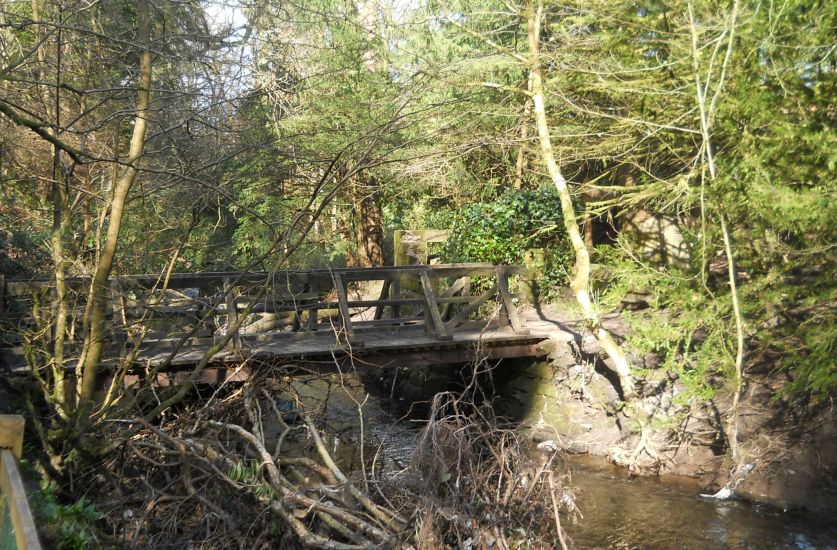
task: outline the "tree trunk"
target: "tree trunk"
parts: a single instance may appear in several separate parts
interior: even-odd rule
[[[698,32],[691,4],[688,5],[688,10],[692,43],[692,58],[694,71],[697,101],[702,139],[703,158],[709,171],[710,181],[715,182],[717,178],[717,168],[712,139],[712,126],[718,101],[725,82],[727,68],[732,54],[737,21],[740,5],[739,0],[734,0],[730,20],[727,47],[714,94],[708,103],[707,96],[711,74],[711,63],[704,83],[701,78],[700,50],[698,46]],[[732,248],[730,232],[723,209],[719,215],[728,269],[728,277],[736,329],[735,384],[732,407],[728,419],[727,434],[733,460],[740,460],[738,444],[738,422],[740,399],[743,386],[743,373],[745,327],[737,289],[735,259]]]
[[[526,165],[525,153],[529,139],[529,122],[531,114],[532,104],[531,95],[525,100],[523,115],[521,121],[520,143],[518,147],[518,154],[515,167],[515,177],[513,183],[514,189],[521,189],[522,187],[524,169]],[[532,77],[530,72],[527,84],[527,90],[530,95],[532,92]]]
[[[570,239],[576,257],[575,274],[570,284],[572,290],[590,326],[591,330],[612,362],[620,381],[625,400],[634,397],[635,391],[631,375],[631,366],[627,358],[607,330],[603,327],[592,303],[589,292],[590,256],[579,228],[579,224],[573,207],[572,198],[566,181],[556,161],[551,142],[545,108],[544,88],[541,72],[539,49],[540,22],[543,8],[540,4],[536,13],[530,4],[527,9],[527,24],[529,47],[529,57],[532,85],[532,97],[536,122],[543,160],[550,176],[559,194],[565,228]]]
[[[589,251],[595,246],[593,230],[593,223],[592,218],[587,217],[583,222],[584,238],[585,244]]]
[[[64,417],[68,408],[67,397],[65,393],[64,375],[65,343],[67,329],[68,313],[66,278],[67,264],[65,249],[65,237],[71,230],[67,191],[65,185],[66,177],[60,165],[60,150],[56,147],[54,153],[53,185],[52,189],[53,211],[53,225],[51,238],[55,285],[52,297],[53,322],[52,333],[52,369],[53,381],[52,394],[58,413]]]
[[[359,233],[359,254],[362,265],[366,267],[380,266],[384,265],[383,222],[383,214],[380,202],[380,184],[374,176],[368,176],[366,186],[360,190],[359,210],[358,214],[360,219],[358,227]]]
[[[105,324],[108,305],[108,281],[113,265],[127,196],[135,180],[138,171],[137,166],[144,150],[146,130],[148,122],[152,68],[152,57],[148,46],[150,38],[150,18],[148,0],[137,0],[138,14],[138,41],[141,46],[137,108],[126,167],[120,179],[115,184],[109,210],[108,227],[89,292],[85,323],[87,330],[83,352],[78,368],[81,381],[79,399],[81,407],[88,406],[95,388],[96,379],[106,332]]]
[[[51,289],[51,355],[52,387],[51,395],[59,415],[65,418],[67,407],[64,383],[64,371],[65,343],[68,313],[66,281],[67,262],[65,248],[65,237],[71,233],[71,225],[67,184],[68,176],[63,169],[61,161],[61,149],[54,143],[51,196],[53,207],[53,222],[50,240],[54,271],[55,286]],[[54,108],[52,127],[46,131],[56,138],[60,138],[61,108],[60,100],[62,32],[60,28],[56,31],[55,85],[54,99],[50,93],[48,87],[41,87],[41,98],[46,112]],[[45,47],[38,47],[37,55],[40,82],[47,82]],[[34,21],[41,21],[40,7],[37,0],[31,0],[31,7]],[[40,41],[43,33],[41,23],[34,26],[36,40]]]
[[[363,171],[357,178],[359,185],[352,186],[356,193],[353,203],[358,205],[359,224],[356,228],[358,249],[358,257],[360,265],[365,267],[382,266],[385,260],[383,241],[383,214],[380,202],[381,185],[377,178]],[[384,34],[382,30],[382,12],[379,0],[357,0],[354,4],[357,24],[365,30],[365,38],[371,46],[380,42]],[[375,72],[384,71],[388,69],[388,60],[373,47],[364,47],[363,56],[366,77],[371,78]]]

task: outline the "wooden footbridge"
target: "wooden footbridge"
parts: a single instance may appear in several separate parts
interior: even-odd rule
[[[277,271],[270,273],[239,272],[177,273],[168,276],[136,275],[111,277],[110,288],[110,311],[103,363],[108,367],[127,366],[126,386],[152,376],[155,384],[166,386],[176,383],[209,355],[208,367],[201,372],[203,383],[246,378],[253,366],[290,364],[318,370],[349,366],[405,367],[470,361],[478,357],[501,358],[541,355],[539,344],[546,337],[528,332],[517,315],[510,281],[527,275],[524,267],[483,264],[450,264],[446,265]],[[5,280],[0,287],[0,373],[25,373],[37,360],[36,349],[47,349],[55,337],[54,282],[46,280]],[[83,339],[81,322],[90,279],[67,279],[69,300],[65,357],[78,359]],[[221,351],[212,350],[225,340],[229,341]],[[228,339],[228,330],[239,327]]]

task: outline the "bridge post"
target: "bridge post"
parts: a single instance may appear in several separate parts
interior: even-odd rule
[[[216,289],[210,289],[209,285],[201,284],[197,286],[198,293],[195,299],[197,303],[197,309],[196,314],[199,320],[199,331],[203,334],[208,333],[208,337],[214,337],[214,319],[216,302],[214,296]]]
[[[425,300],[425,320],[429,315],[436,337],[441,340],[453,340],[452,335],[448,334],[441,316],[433,287],[427,269],[423,269],[420,274],[422,287],[424,292]]]
[[[20,458],[22,453],[23,437],[25,422],[24,417],[17,415],[0,415],[0,448],[10,449],[16,458]]]
[[[307,330],[311,332],[317,331],[318,327],[318,308],[313,307],[308,310],[309,314],[307,324]]]
[[[124,321],[121,289],[118,276],[114,276],[109,283],[110,289],[112,324],[111,324],[114,334],[117,346],[117,352],[121,358],[124,354],[126,349],[126,327]]]
[[[10,526],[14,531],[14,544],[21,550],[40,550],[42,547],[39,540],[21,476],[17,465],[17,461],[21,455],[23,437],[24,421],[23,417],[14,415],[0,415],[0,496],[5,497],[0,499],[0,543],[3,543]],[[5,513],[2,508],[4,499],[8,512],[8,516],[11,520],[11,526],[3,525]]]
[[[227,277],[224,281],[225,304],[227,315],[226,323],[227,327],[227,331],[232,330],[232,328],[238,321],[237,303],[234,294],[234,290],[231,277]],[[232,351],[237,352],[241,351],[241,336],[237,329],[230,340]]]
[[[354,337],[354,333],[351,320],[351,316],[348,303],[347,293],[341,273],[334,273],[334,279],[335,289],[338,296],[338,303],[342,327],[344,333],[348,341],[351,342]]]
[[[497,286],[501,299],[502,304],[509,322],[514,332],[524,332],[524,329],[511,296],[508,279],[509,276],[506,268],[497,266],[495,271],[497,282]]]
[[[390,291],[391,281],[388,279],[383,281],[382,288],[378,300],[383,301],[387,299],[389,295]],[[385,306],[378,305],[375,309],[374,320],[382,320]]]
[[[390,289],[390,299],[395,301],[401,299],[401,281],[400,277],[396,274],[393,279]],[[391,310],[391,315],[394,320],[400,317],[400,305],[393,304]]]

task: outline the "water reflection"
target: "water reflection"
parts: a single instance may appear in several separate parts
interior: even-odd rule
[[[631,478],[622,470],[614,467],[601,460],[588,457],[573,457],[570,461],[573,485],[584,519],[567,528],[578,549],[754,549],[837,549],[837,527],[826,523],[824,519],[817,521],[764,506],[755,506],[746,502],[709,500],[698,496],[698,487],[688,480],[662,481],[648,478]]]

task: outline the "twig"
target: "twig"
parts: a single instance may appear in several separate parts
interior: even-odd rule
[[[562,549],[564,550],[568,550],[560,520],[559,510],[555,494],[555,486],[552,472],[548,472],[548,479],[553,510],[556,529]]]

